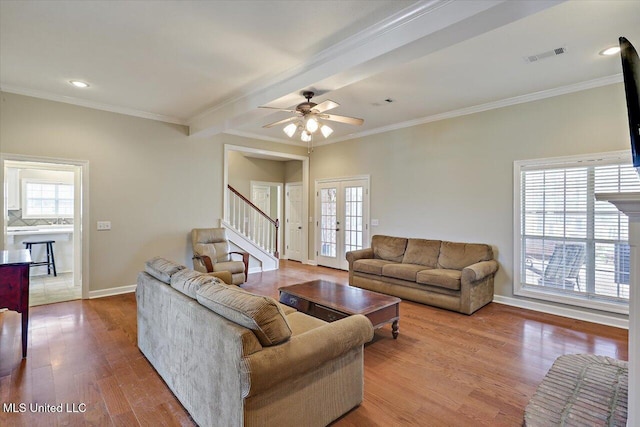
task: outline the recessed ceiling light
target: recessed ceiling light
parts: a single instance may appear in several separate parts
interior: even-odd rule
[[[68,82],[78,88],[85,88],[89,87],[89,84],[85,82],[77,80],[72,80]]]
[[[615,55],[620,52],[620,47],[618,46],[613,46],[608,48],[607,48],[599,52],[600,55],[609,56]]]

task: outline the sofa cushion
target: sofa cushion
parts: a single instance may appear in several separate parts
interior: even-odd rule
[[[437,240],[418,239],[410,238],[407,243],[407,245],[402,262],[408,264],[416,264],[434,268],[437,266],[438,258],[440,250],[441,241]]]
[[[217,283],[203,285],[196,293],[198,302],[218,314],[233,322],[252,330],[263,346],[270,346],[278,344],[287,340],[291,337],[292,331],[281,308],[273,298],[254,294],[229,286],[222,285]]]
[[[202,285],[213,283],[226,284],[216,277],[189,269],[185,268],[176,272],[171,276],[170,283],[171,287],[188,296],[191,298],[196,299],[196,292],[200,289]]]
[[[417,283],[437,286],[453,290],[460,290],[461,286],[461,270],[439,269],[426,269],[428,270],[423,270],[417,273],[416,278]]]
[[[437,268],[460,270],[478,262],[485,261],[493,259],[493,253],[491,247],[485,244],[474,244],[447,242],[443,241],[441,245]]]
[[[372,246],[374,254],[374,258],[397,262],[402,262],[402,261],[407,244],[407,239],[405,238],[394,237],[388,236],[376,235],[372,237]]]
[[[327,324],[328,323],[322,320],[300,312],[296,312],[287,315],[287,321],[291,328],[292,332],[292,336],[294,336],[302,334],[316,328]]]
[[[379,259],[361,259],[355,261],[353,267],[354,271],[371,274],[382,275],[382,270],[385,265],[390,264],[394,264],[396,263],[385,260]]]
[[[170,260],[165,259],[161,257],[155,257],[145,262],[145,271],[157,279],[168,284],[170,283],[171,276],[178,271],[186,268],[185,266],[176,263]]]
[[[276,302],[284,314],[285,316],[289,316],[291,314],[298,312],[298,310],[292,307],[285,304],[279,303],[281,302]]]
[[[416,276],[419,271],[424,270],[430,268],[423,265],[412,264],[398,263],[389,263],[391,264],[384,265],[382,269],[382,275],[388,277],[415,282],[416,280]]]

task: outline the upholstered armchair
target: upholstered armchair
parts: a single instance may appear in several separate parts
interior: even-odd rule
[[[225,228],[209,228],[205,229],[192,229],[193,262],[195,270],[205,273],[227,271],[231,273],[232,279],[232,284],[241,284],[245,282],[247,277],[248,269],[249,254],[244,252],[235,252],[231,251]],[[232,260],[232,254],[241,255],[243,260]]]

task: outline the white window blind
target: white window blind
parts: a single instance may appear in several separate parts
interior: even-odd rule
[[[534,293],[539,292],[547,296],[555,294],[575,299],[576,305],[584,305],[581,301],[597,301],[628,305],[629,287],[630,249],[628,243],[628,218],[609,203],[595,201],[595,194],[603,192],[627,192],[640,191],[640,179],[631,165],[609,159],[596,159],[583,161],[566,162],[560,166],[552,162],[520,165],[519,178],[519,260],[519,281],[516,285],[516,295],[519,289]]]

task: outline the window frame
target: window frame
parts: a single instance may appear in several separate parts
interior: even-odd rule
[[[64,185],[66,186],[70,186],[75,193],[74,183],[69,183],[57,181],[52,181],[44,179],[24,178],[21,180],[22,204],[22,218],[29,219],[56,219],[60,218],[69,219],[74,219],[74,213],[69,214],[61,214],[57,213],[59,208],[58,197],[58,186]],[[28,208],[28,193],[27,188],[28,184],[47,184],[56,186],[56,214],[29,214],[27,210]],[[75,196],[71,200],[75,202]]]
[[[629,314],[629,303],[600,300],[596,300],[580,295],[571,295],[544,288],[534,289],[525,286],[522,282],[522,270],[521,259],[522,253],[521,226],[522,186],[521,171],[530,168],[549,169],[575,166],[580,163],[585,163],[585,166],[598,166],[631,163],[631,156],[628,150],[569,156],[514,161],[513,176],[513,245],[513,267],[513,292],[515,296],[520,296],[585,308],[604,311],[612,313]]]

